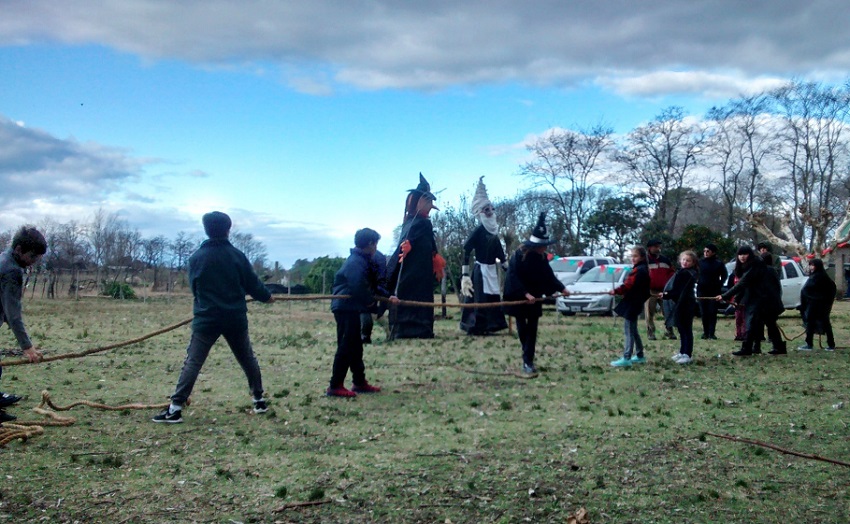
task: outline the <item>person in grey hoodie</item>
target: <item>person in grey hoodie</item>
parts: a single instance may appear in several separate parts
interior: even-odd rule
[[[25,358],[34,363],[42,360],[42,353],[32,343],[25,327],[22,314],[23,278],[24,270],[38,262],[47,249],[47,243],[42,234],[35,228],[24,226],[14,235],[10,248],[0,254],[0,325],[5,322],[13,332]],[[7,422],[17,419],[14,415],[6,413],[4,409],[22,400],[20,396],[0,392],[0,422]],[[2,367],[0,367],[0,378],[2,375]]]

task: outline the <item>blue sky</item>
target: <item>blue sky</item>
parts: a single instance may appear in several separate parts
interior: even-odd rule
[[[110,3],[87,1],[0,0],[0,230],[51,220],[85,222],[99,209],[116,213],[147,236],[200,232],[200,215],[214,208],[232,214],[236,228],[265,242],[271,259],[288,268],[295,259],[347,254],[356,228],[372,227],[385,236],[381,248],[391,250],[392,231],[401,218],[404,197],[422,172],[439,194],[438,206],[456,205],[483,175],[492,199],[512,196],[528,187],[515,173],[525,158],[525,144],[552,128],[582,128],[604,121],[622,133],[655,116],[664,106],[681,105],[696,115],[735,96],[773,87],[793,78],[840,82],[848,76],[850,38],[840,23],[846,8],[840,2],[738,1],[693,2],[425,1],[230,2],[222,0],[172,2],[132,0]]]

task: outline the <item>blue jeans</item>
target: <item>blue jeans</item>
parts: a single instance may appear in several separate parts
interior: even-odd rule
[[[259,365],[253,352],[247,329],[235,331],[222,332],[216,331],[193,331],[191,339],[187,348],[187,355],[174,393],[171,397],[173,404],[183,406],[189,397],[202,367],[213,345],[220,336],[224,336],[233,354],[243,370],[248,380],[249,388],[253,395],[254,399],[262,399],[264,393]]]
[[[538,331],[539,317],[535,316],[528,317],[520,316],[516,317],[517,325],[517,331],[522,348],[522,358],[525,365],[533,366],[536,349],[536,343]]]
[[[624,330],[625,338],[623,359],[630,359],[634,348],[636,357],[644,357],[644,348],[638,332],[638,323],[637,319],[631,320],[624,318]]]

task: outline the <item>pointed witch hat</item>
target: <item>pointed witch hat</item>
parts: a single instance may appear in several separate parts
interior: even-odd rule
[[[523,244],[530,247],[546,246],[554,243],[554,239],[550,241],[545,223],[545,213],[541,212],[539,215],[537,223],[532,231],[532,233],[528,240],[524,241]]]
[[[483,209],[489,205],[492,206],[492,203],[488,196],[486,188],[483,182],[484,176],[480,177],[472,200],[470,206],[471,212],[475,215],[482,213]]]

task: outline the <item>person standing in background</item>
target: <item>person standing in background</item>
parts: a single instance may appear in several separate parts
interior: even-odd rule
[[[722,287],[728,276],[726,266],[717,256],[717,245],[710,243],[703,248],[703,256],[698,263],[699,275],[696,290],[699,297],[714,297],[721,293]],[[716,340],[716,330],[718,303],[713,300],[700,300],[699,304],[703,329],[702,340]]]
[[[652,239],[647,244],[646,252],[647,256],[646,260],[650,278],[650,295],[646,302],[644,311],[647,331],[647,339],[656,341],[656,333],[655,318],[660,298],[667,283],[675,272],[672,261],[661,253],[662,242],[657,239]],[[676,338],[671,325],[665,324],[665,338],[675,340]]]

